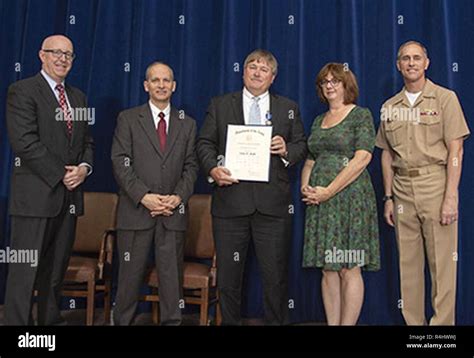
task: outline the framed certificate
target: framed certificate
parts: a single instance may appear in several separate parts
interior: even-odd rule
[[[225,159],[225,167],[229,169],[233,178],[244,181],[248,181],[269,182],[270,162],[271,155],[270,150],[272,135],[272,126],[233,125],[228,125],[227,132]]]

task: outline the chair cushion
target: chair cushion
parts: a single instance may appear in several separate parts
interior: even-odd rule
[[[76,256],[72,256],[70,259],[68,268],[65,277],[65,282],[85,282],[91,280],[96,280],[99,274],[98,264],[98,260],[93,258],[84,257]]]
[[[183,270],[184,274],[184,282],[183,284],[184,288],[200,288],[209,287],[210,267],[204,264],[193,262],[185,262]]]
[[[210,268],[208,265],[192,262],[184,262],[183,270],[184,276],[184,280],[183,285],[185,289],[193,289],[209,287],[210,279]],[[154,267],[149,270],[146,280],[147,284],[152,287],[158,287],[159,283],[159,279],[156,271]]]

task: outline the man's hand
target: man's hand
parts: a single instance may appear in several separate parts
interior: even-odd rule
[[[457,194],[449,197],[445,197],[441,209],[441,224],[444,225],[449,225],[458,220],[458,196]]]
[[[150,212],[155,214],[151,216],[164,215],[168,216],[172,215],[172,208],[170,204],[164,203],[168,196],[156,194],[149,193],[145,194],[140,203],[145,206]]]
[[[174,210],[182,201],[181,197],[178,195],[169,195],[165,197],[164,202],[165,203],[169,204]]]
[[[386,200],[384,206],[384,216],[386,223],[392,227],[394,227],[394,204],[393,200]]]
[[[272,138],[270,152],[271,150],[271,154],[275,154],[284,157],[288,154],[287,151],[286,143],[285,141],[281,136],[277,135]]]
[[[151,211],[151,213],[150,213],[152,217],[159,216],[157,215],[169,216],[173,215],[173,211],[182,201],[182,200],[179,195],[165,195],[167,196],[162,196],[162,204],[164,205],[165,209],[166,210],[158,211]]]
[[[212,169],[209,174],[219,186],[228,186],[239,182],[238,180],[231,177],[231,173],[227,168],[220,166]]]
[[[66,167],[65,165],[66,172],[63,178],[63,182],[67,189],[67,190],[71,191],[78,187],[78,186],[82,184],[87,176],[87,167],[85,166],[75,166],[67,165]]]

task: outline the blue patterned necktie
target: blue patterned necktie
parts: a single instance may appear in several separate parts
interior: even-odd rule
[[[261,118],[260,108],[258,102],[261,99],[258,97],[253,97],[252,100],[253,100],[252,104],[250,108],[249,116],[249,120],[248,124],[251,125],[260,125],[261,121],[260,116]]]

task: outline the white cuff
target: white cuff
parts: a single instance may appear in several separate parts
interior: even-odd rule
[[[87,169],[87,176],[88,176],[93,173],[91,172],[93,171],[92,166],[85,162],[83,162],[78,165],[79,167],[81,166],[85,166]]]

